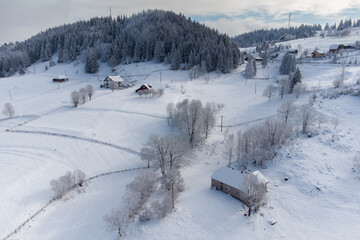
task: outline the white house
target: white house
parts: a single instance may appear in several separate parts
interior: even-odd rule
[[[115,75],[117,76],[108,76],[105,78],[100,86],[101,87],[110,88],[112,83],[113,85],[114,83],[114,88],[118,88],[124,85],[124,81],[121,76]]]

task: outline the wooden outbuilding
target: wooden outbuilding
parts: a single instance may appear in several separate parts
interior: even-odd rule
[[[149,84],[144,84],[142,85],[137,89],[135,91],[137,94],[140,90],[141,91],[147,90],[154,89],[152,85],[151,84],[147,85]]]
[[[57,78],[53,78],[53,82],[65,82],[69,80],[67,76],[63,75],[59,75]]]
[[[248,202],[248,198],[246,182],[245,178],[248,177],[253,178],[259,184],[263,184],[266,186],[269,181],[261,174],[258,170],[251,173],[247,173],[238,171],[231,168],[223,167],[218,169],[212,174],[211,179],[211,186],[218,190],[230,195],[246,204]]]
[[[341,50],[346,48],[345,47],[343,44],[338,45],[340,44],[332,44],[334,45],[330,45],[329,50],[330,53],[337,53]]]
[[[313,59],[314,58],[324,58],[324,53],[321,53],[317,50],[313,51],[311,54]]]

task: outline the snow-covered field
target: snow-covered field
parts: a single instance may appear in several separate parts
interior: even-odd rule
[[[84,64],[59,64],[44,72],[44,63],[39,63],[26,75],[0,79],[0,103],[12,102],[17,115],[12,120],[3,115],[0,120],[0,239],[4,238],[52,198],[49,182],[70,170],[80,169],[90,177],[101,173],[144,166],[137,153],[125,149],[140,151],[150,134],[164,135],[170,132],[166,118],[166,105],[171,102],[175,103],[186,98],[199,99],[203,102],[214,102],[226,105],[220,114],[224,116],[224,125],[238,125],[227,129],[231,133],[247,128],[254,121],[276,114],[276,109],[288,98],[299,104],[307,102],[310,92],[297,98],[287,95],[284,100],[277,97],[269,101],[262,94],[263,89],[277,78],[279,62],[274,62],[264,69],[259,64],[257,78],[270,76],[270,80],[245,80],[240,72],[244,70],[244,65],[237,70],[227,75],[210,74],[210,82],[206,85],[204,79],[189,81],[188,71],[171,71],[166,64],[144,63],[117,66],[118,73],[129,75],[129,81],[137,81],[134,87],[113,92],[99,88],[99,81],[112,71],[103,64],[98,75],[83,74]],[[124,239],[357,239],[360,235],[360,185],[352,170],[352,157],[360,151],[360,97],[342,96],[336,99],[318,99],[315,103],[316,109],[330,117],[340,119],[340,123],[336,130],[330,122],[320,128],[314,127],[320,134],[311,138],[300,137],[295,139],[272,161],[266,163],[267,168],[260,171],[270,180],[268,204],[250,218],[245,216],[246,209],[242,203],[220,192],[210,189],[210,177],[214,170],[227,164],[222,155],[223,135],[216,127],[208,141],[198,152],[191,166],[185,168],[182,172],[187,188],[181,195],[174,212],[164,219],[131,224]],[[136,170],[107,176],[91,180],[85,194],[71,194],[65,201],[55,201],[10,239],[115,239],[116,234],[106,231],[102,217],[112,209],[123,207],[125,186],[135,177]],[[305,83],[314,91],[332,87],[332,81],[340,76],[341,65],[306,63],[299,65]],[[303,49],[318,47],[325,50],[332,43],[352,43],[359,38],[358,31],[353,31],[352,35],[346,38],[326,37],[291,41],[292,46],[301,44]],[[95,85],[96,93],[92,100],[76,108],[71,107],[70,93],[89,84]],[[157,88],[164,88],[166,94],[160,98],[140,98],[133,91],[143,83],[151,83]],[[360,67],[353,64],[346,67],[345,84],[353,84],[359,77]],[[52,78],[65,72],[70,77],[70,82],[58,84],[52,83]],[[216,153],[211,155],[210,145],[217,146]],[[351,52],[351,57],[360,57],[360,52]]]

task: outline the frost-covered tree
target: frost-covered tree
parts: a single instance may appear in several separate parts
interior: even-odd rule
[[[278,80],[278,91],[281,98],[282,100],[284,95],[284,94],[289,92],[290,82],[288,78],[289,77],[284,77]]]
[[[300,106],[297,112],[297,116],[299,123],[301,127],[301,133],[304,134],[308,132],[310,126],[316,121],[317,113],[314,107],[313,107],[309,104],[305,104]]]
[[[97,61],[97,56],[95,51],[93,50],[88,50],[86,54],[85,68],[85,72],[88,73],[94,73],[98,72],[99,68],[99,65]]]
[[[93,86],[89,84],[86,86],[86,92],[88,96],[90,101],[91,101],[93,95],[95,91]]]
[[[83,104],[87,102],[86,101],[88,96],[87,90],[84,88],[80,88],[82,89],[79,89],[80,98],[81,98]]]
[[[276,94],[277,89],[275,85],[271,84],[269,85],[265,88],[263,92],[263,96],[269,97],[268,98],[269,102],[273,96],[274,97]]]
[[[297,98],[306,91],[307,87],[307,85],[305,83],[297,82],[294,87],[293,89],[293,93],[296,97]]]
[[[287,52],[286,52],[282,60],[279,71],[280,71],[280,74],[288,74],[294,71],[295,71],[296,67],[296,63],[295,56],[292,55]]]
[[[128,213],[125,211],[121,211],[117,209],[113,209],[110,213],[104,216],[103,219],[106,223],[107,227],[107,230],[113,232],[111,231],[116,231],[119,238],[120,238],[124,235],[129,222],[129,220]]]
[[[235,151],[235,138],[234,134],[229,134],[226,139],[224,143],[224,147],[223,152],[224,157],[228,160],[228,166],[230,166],[233,159],[234,159]]]
[[[7,103],[5,104],[4,105],[3,114],[4,114],[10,117],[11,118],[15,115],[15,111],[11,103]]]
[[[80,102],[81,97],[78,91],[72,91],[70,96],[71,98],[72,104],[73,102],[74,107],[78,107],[79,102]]]
[[[250,79],[254,77],[255,76],[255,72],[254,65],[251,60],[248,60],[247,65],[246,63],[245,74],[245,78]]]
[[[290,100],[288,100],[281,105],[280,106],[277,111],[279,115],[280,119],[281,119],[284,121],[285,125],[288,123],[289,119],[290,119],[295,116],[296,112],[296,105]]]
[[[264,183],[260,183],[256,180],[257,179],[251,175],[253,174],[246,174],[245,177],[245,182],[247,190],[247,199],[248,199],[246,204],[248,207],[248,216],[251,216],[251,212],[254,210],[257,211],[261,205],[265,203],[267,195],[267,187]]]

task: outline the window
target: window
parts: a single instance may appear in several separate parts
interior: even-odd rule
[[[224,188],[227,190],[225,191],[229,191],[229,187]]]
[[[236,191],[236,195],[239,195],[239,191]]]

